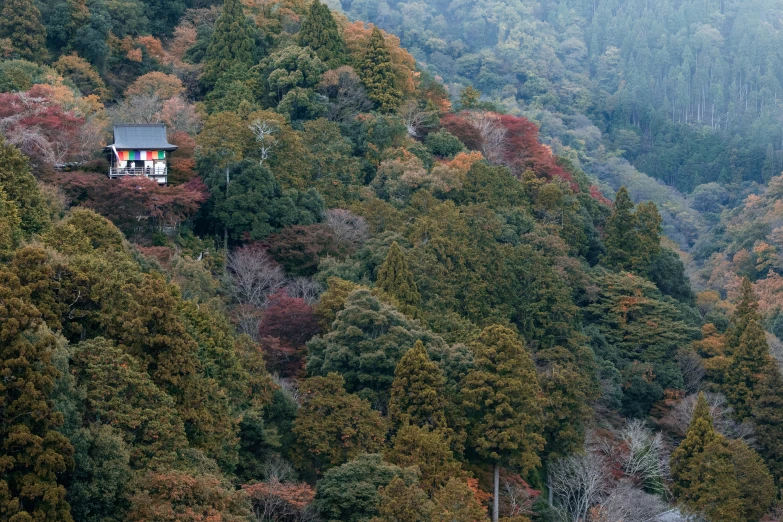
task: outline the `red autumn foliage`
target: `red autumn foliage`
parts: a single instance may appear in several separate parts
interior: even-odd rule
[[[556,159],[550,148],[538,141],[538,127],[531,121],[522,117],[485,112],[476,112],[464,111],[458,114],[447,114],[441,120],[441,126],[459,138],[469,149],[480,151],[489,161],[509,167],[516,176],[521,177],[525,171],[532,170],[539,178],[554,179],[561,179],[571,182],[572,186],[577,190],[570,174],[556,163]]]
[[[449,113],[443,116],[440,122],[442,126],[461,141],[468,149],[472,150],[481,151],[483,139],[478,129],[469,122],[462,116],[457,114]]]
[[[9,142],[17,146],[26,155],[32,158],[35,163],[53,165],[87,159],[95,150],[96,143],[94,134],[82,132],[87,122],[70,111],[66,111],[59,105],[50,99],[49,94],[42,86],[33,86],[27,93],[0,93],[0,133]]]
[[[282,288],[269,298],[259,330],[259,334],[263,337],[276,337],[296,347],[301,347],[320,331],[318,321],[311,306],[306,303],[303,299],[289,296]]]
[[[612,207],[614,203],[603,195],[598,187],[594,185],[590,185],[590,196],[594,199],[607,206]]]
[[[550,148],[540,143],[538,139],[538,127],[526,118],[509,115],[502,115],[499,122],[506,130],[506,141],[503,152],[503,163],[518,175],[520,175],[526,170],[533,170],[537,176],[549,179],[558,178],[568,181],[572,181],[571,176],[556,163],[556,159],[552,153]]]
[[[311,306],[302,299],[288,296],[282,289],[269,298],[268,305],[263,314],[259,329],[259,335],[266,364],[268,369],[285,377],[296,376],[303,367],[306,350],[305,343],[320,332],[318,321]]]
[[[157,182],[141,177],[129,177],[119,180],[111,180],[101,174],[80,172],[54,173],[52,181],[61,188],[72,206],[80,205],[94,210],[109,219],[122,230],[127,233],[132,233],[140,228],[170,226],[175,226],[193,216],[208,196],[206,187],[199,177],[178,186],[161,186]]]
[[[534,489],[518,474],[502,469],[501,472],[501,482],[502,486],[500,498],[501,510],[504,516],[511,518],[516,517],[531,516],[533,513],[532,507],[540,495],[541,491]]]

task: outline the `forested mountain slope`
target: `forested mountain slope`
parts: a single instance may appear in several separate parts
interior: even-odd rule
[[[549,92],[553,104],[488,101],[466,87],[455,100],[435,77],[416,65],[423,47],[405,30],[413,56],[396,36],[362,21],[352,21],[315,0],[225,1],[4,0],[0,14],[0,506],[0,521],[480,521],[554,521],[680,520],[697,513],[713,521],[774,519],[782,469],[781,379],[762,326],[777,323],[759,280],[777,262],[726,224],[719,241],[746,254],[732,293],[695,294],[665,229],[686,245],[696,241],[705,224],[757,216],[760,242],[777,242],[777,177],[764,194],[718,216],[728,202],[719,184],[700,187],[687,202],[662,185],[650,184],[613,151],[625,125],[641,156],[656,109],[630,108],[623,126],[606,106],[580,97],[594,82],[590,69],[556,72],[560,49],[552,55],[552,75],[540,75],[539,101]],[[527,42],[514,20],[544,28],[558,17],[467,2],[454,7],[455,18],[427,22],[427,31],[442,30],[443,49],[464,38],[457,61],[479,54],[475,84],[490,93],[491,68],[480,78],[486,58],[531,60],[532,53],[486,51],[505,42],[483,20],[491,10],[506,33]],[[167,186],[138,175],[109,180],[104,148],[116,123],[164,123],[171,143]],[[608,170],[619,188],[610,200],[581,168]],[[676,115],[706,124],[704,108],[678,98]],[[707,270],[722,263],[706,241],[694,256]],[[391,23],[393,8],[368,1],[366,15]],[[523,61],[514,66],[521,86],[540,73]],[[557,122],[569,122],[573,143],[553,139]],[[720,141],[733,121],[729,117],[708,134]],[[539,141],[539,127],[514,107],[541,120],[549,144]],[[665,208],[641,199],[652,188]],[[713,205],[702,217],[688,205]],[[400,4],[404,22],[418,11]],[[560,18],[579,21],[563,4]],[[605,97],[619,100],[622,81]],[[619,7],[606,22],[626,20]]]
[[[471,83],[499,106],[531,116],[542,125],[542,132],[557,153],[582,160],[586,169],[617,187],[627,178],[639,179],[639,200],[654,199],[661,205],[666,199],[628,167],[610,157],[618,154],[627,159],[636,169],[687,194],[702,183],[717,182],[738,187],[747,182],[764,183],[783,169],[780,95],[783,76],[781,65],[783,6],[780,1],[617,1],[605,0],[437,2],[346,0],[341,5],[350,16],[378,23],[381,27],[396,33],[428,71],[443,78],[455,93]],[[674,209],[669,234],[685,247],[702,226],[692,213]],[[676,222],[688,220],[684,227]]]

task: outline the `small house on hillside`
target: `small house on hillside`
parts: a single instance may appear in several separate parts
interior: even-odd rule
[[[114,143],[106,148],[111,154],[109,174],[109,178],[121,178],[127,176],[144,176],[154,180],[161,184],[167,184],[167,155],[178,148],[167,141],[165,124],[158,124],[118,124],[114,126]]]

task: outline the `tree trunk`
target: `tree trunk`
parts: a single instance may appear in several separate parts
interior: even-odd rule
[[[493,522],[498,522],[499,516],[499,471],[500,469],[499,462],[495,462],[494,469],[494,486],[493,509],[493,516],[492,518]]]

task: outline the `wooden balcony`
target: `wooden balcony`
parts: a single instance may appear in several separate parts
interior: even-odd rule
[[[156,181],[160,184],[165,184],[167,181],[167,167],[149,168],[128,168],[110,167],[109,172],[109,177],[113,179],[118,178],[131,177],[135,176],[148,178]]]

